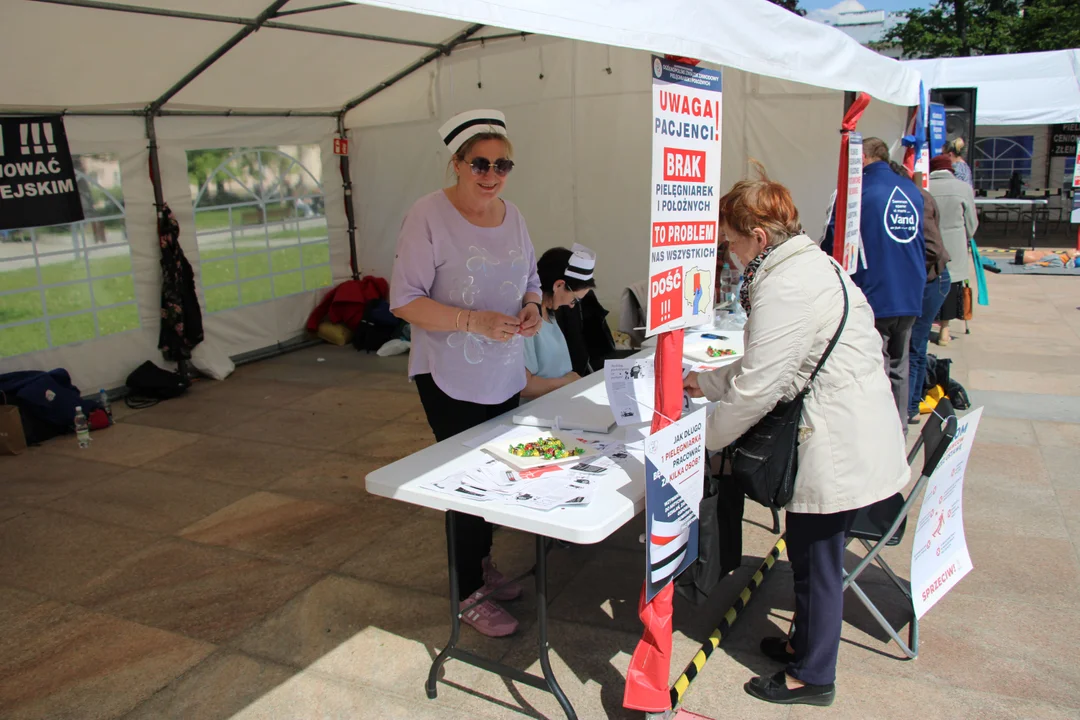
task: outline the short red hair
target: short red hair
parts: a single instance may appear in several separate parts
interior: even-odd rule
[[[777,245],[802,232],[798,211],[787,188],[781,184],[770,180],[760,163],[754,162],[759,178],[738,181],[719,201],[719,221],[740,235],[751,236],[753,228],[761,228],[767,236],[769,245]]]

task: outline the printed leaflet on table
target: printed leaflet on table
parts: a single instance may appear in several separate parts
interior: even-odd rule
[[[655,392],[655,365],[653,357],[633,359],[609,359],[604,362],[605,384],[609,404],[618,426],[631,425],[649,421],[652,411],[651,406]]]
[[[956,435],[927,484],[914,537],[911,560],[911,583],[914,611],[920,618],[972,569],[963,526],[962,501],[964,476],[982,411],[980,407],[959,419]]]
[[[706,461],[704,438],[706,411],[700,408],[645,439],[647,548],[646,555],[646,601],[651,602],[652,598],[697,558],[700,504],[702,499]]]
[[[590,503],[597,487],[617,464],[629,458],[623,443],[580,439],[604,455],[591,457],[574,464],[550,465],[524,470],[514,470],[501,461],[480,452],[470,454],[468,459],[476,461],[470,469],[452,474],[446,477],[424,483],[421,487],[443,494],[475,501],[526,507],[539,510],[549,510],[563,506],[584,506]]]
[[[717,241],[717,204],[720,196],[722,83],[720,72],[653,56],[653,137],[651,233],[646,335],[713,322],[713,314]]]

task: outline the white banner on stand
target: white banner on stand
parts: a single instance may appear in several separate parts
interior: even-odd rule
[[[848,135],[848,170],[844,237],[843,269],[849,274],[854,274],[858,269],[858,263],[861,246],[861,199],[863,179],[863,136],[859,133],[851,131]]]
[[[704,439],[707,412],[700,409],[645,438],[647,543],[646,560],[647,602],[696,560],[698,553],[699,514],[703,496],[706,459]]]
[[[915,615],[920,618],[972,569],[963,526],[962,500],[964,476],[982,411],[980,407],[959,419],[956,434],[926,486],[913,543],[911,562],[911,586]]]
[[[646,335],[651,336],[665,331],[705,324],[713,320],[721,146],[722,85],[720,72],[653,56],[653,140],[651,234]]]

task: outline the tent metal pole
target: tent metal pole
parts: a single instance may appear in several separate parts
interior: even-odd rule
[[[249,118],[288,118],[292,117],[309,118],[337,118],[341,112],[337,110],[313,111],[295,110],[267,111],[251,110],[201,110],[161,109],[155,115],[159,117],[179,116],[184,117],[226,117]],[[115,109],[96,109],[75,110],[51,108],[35,109],[0,109],[0,116],[22,116],[55,115],[67,117],[144,117],[147,112],[146,108],[125,110]]]
[[[49,109],[0,109],[0,116],[22,116],[55,115],[67,117],[100,117],[104,116],[119,117],[144,117],[145,109],[120,110],[116,109],[89,110],[72,110],[51,108]]]
[[[146,135],[148,142],[150,178],[154,192],[155,206],[159,221],[163,212],[164,200],[158,153],[158,147],[153,113],[144,113],[145,121]]]
[[[353,279],[358,280],[360,276],[356,242],[355,212],[353,202],[353,186],[351,178],[350,158],[348,152],[339,158],[344,194],[345,213],[347,220],[347,232],[350,251],[350,264]],[[338,136],[343,139],[347,139],[347,131],[344,124],[344,114],[338,114]]]
[[[326,10],[347,7],[355,6],[354,2],[343,1],[345,2],[334,2],[321,5],[312,6],[293,10],[281,11],[275,17],[283,17]]]
[[[164,216],[165,205],[159,158],[154,116],[151,112],[145,112],[145,124],[148,147],[149,172],[155,200],[155,232],[160,234],[161,221]],[[186,380],[190,377],[187,362],[181,353],[177,360],[177,373]]]
[[[206,111],[200,110],[162,109],[155,114],[160,117],[174,116],[179,117],[223,117],[256,118],[318,117],[331,118],[337,117],[339,111],[299,111],[293,110],[269,111],[223,110],[219,111],[211,110]]]
[[[471,38],[459,44],[461,45],[479,43],[485,43],[489,41],[493,41],[507,39],[519,38],[523,40],[534,33],[524,32],[512,32]]]
[[[251,34],[255,32],[283,6],[289,1],[287,0],[275,0],[272,4],[256,17],[252,24],[244,27],[182,78],[157,99],[148,105],[147,110],[148,114],[155,114],[159,112],[164,104],[171,99],[230,50]]]
[[[259,26],[276,29],[328,36],[340,37],[392,44],[431,48],[440,48],[440,44],[426,41],[354,32],[329,28],[311,27],[267,20],[260,23],[258,19],[149,7],[108,2],[97,0],[31,0],[41,3],[153,16],[241,25],[258,29]],[[306,8],[295,12],[306,12],[315,8]],[[270,17],[281,17],[280,13]],[[350,2],[343,5],[356,5]]]
[[[443,48],[440,44],[425,41],[400,38],[326,28],[312,27],[272,21],[263,23],[263,27],[290,31],[371,41],[392,44],[439,49]]]
[[[482,24],[473,24],[443,44],[440,48],[426,55],[357,97],[347,102],[342,108],[340,112],[342,119],[349,111],[442,56],[450,54],[454,48],[460,45],[481,30],[485,26]]]
[[[236,16],[219,15],[164,8],[140,6],[94,0],[29,0],[33,2],[111,11],[183,19],[187,19],[243,25],[248,25],[254,23],[252,19]]]

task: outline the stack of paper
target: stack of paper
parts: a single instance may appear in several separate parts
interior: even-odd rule
[[[520,506],[544,511],[566,506],[584,506],[590,503],[598,486],[603,482],[619,461],[628,459],[627,451],[621,443],[589,441],[597,451],[605,453],[573,464],[543,466],[526,470],[515,470],[498,460],[476,452],[477,464],[469,469],[423,484],[423,488],[444,494],[475,501]]]

